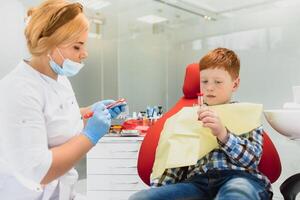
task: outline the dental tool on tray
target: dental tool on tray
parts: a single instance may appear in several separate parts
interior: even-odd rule
[[[106,106],[106,109],[108,109],[124,104],[122,103],[126,103],[126,100],[123,98],[120,99]],[[86,119],[90,118],[91,117],[92,117],[94,112],[92,111],[90,112],[86,112],[88,113],[84,114],[83,118]]]

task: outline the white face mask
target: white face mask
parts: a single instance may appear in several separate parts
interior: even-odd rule
[[[62,66],[61,66],[54,62],[54,61],[50,55],[48,55],[50,59],[49,64],[53,71],[59,75],[61,75],[69,77],[76,75],[81,69],[84,65],[85,64],[81,63],[75,62],[69,59],[65,59],[63,55],[61,53],[59,49],[57,48],[58,51],[60,55],[64,60]]]

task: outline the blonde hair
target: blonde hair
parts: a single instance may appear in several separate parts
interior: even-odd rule
[[[89,25],[86,19],[83,14],[83,8],[81,4],[77,3],[71,3],[65,0],[47,0],[39,6],[35,8],[28,10],[27,14],[30,19],[25,30],[25,36],[27,41],[27,45],[29,50],[32,55],[37,56],[47,54],[51,50],[59,45],[63,45],[71,43],[76,41],[80,37],[82,33],[88,30]]]

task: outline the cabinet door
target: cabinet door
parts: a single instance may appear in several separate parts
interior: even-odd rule
[[[96,191],[106,190],[115,191],[113,190],[122,191],[135,191],[143,189],[147,187],[140,179],[137,175],[121,175],[116,174],[112,175],[93,175],[88,177],[87,184],[89,190]]]
[[[140,143],[138,142],[135,142],[131,143],[98,143],[88,154],[88,158],[106,158],[110,159],[115,158],[120,158],[137,159],[138,155],[138,152],[140,147]]]
[[[87,196],[88,198],[88,200],[128,200],[129,197],[137,191],[89,191]]]
[[[126,159],[118,158],[116,159],[88,159],[87,165],[88,167],[88,175],[103,174],[128,174],[137,175],[137,160],[135,159]]]
[[[130,195],[142,189],[148,188],[149,187],[142,182],[137,173],[137,158],[141,142],[141,138],[113,138],[105,137],[87,154],[87,194],[89,200],[99,199],[104,200],[122,200],[128,199]]]

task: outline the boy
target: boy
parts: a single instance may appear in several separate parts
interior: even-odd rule
[[[217,139],[219,147],[213,150],[198,160],[196,165],[184,167],[166,169],[158,179],[154,179],[151,183],[153,188],[141,191],[131,196],[130,200],[148,200],[169,199],[174,200],[181,199],[199,199],[207,200],[211,199],[220,200],[257,200],[261,199],[266,200],[272,198],[270,180],[258,171],[258,166],[262,152],[263,136],[263,130],[261,126],[249,132],[248,134],[239,136],[231,132],[222,124],[218,114],[213,110],[206,106],[201,106],[198,112],[198,119],[202,122],[203,126],[209,128],[211,132]],[[239,59],[233,51],[225,48],[217,48],[204,56],[200,61],[200,70],[201,90],[204,94],[204,101],[206,105],[211,106],[231,103],[232,94],[238,89],[240,81],[239,75],[240,65]]]

